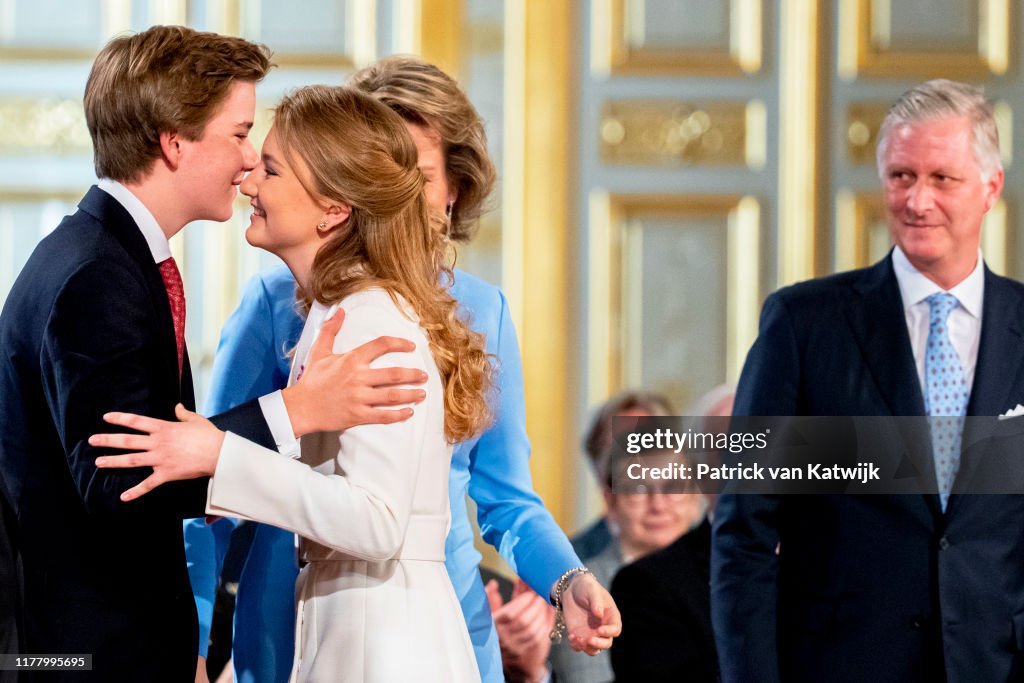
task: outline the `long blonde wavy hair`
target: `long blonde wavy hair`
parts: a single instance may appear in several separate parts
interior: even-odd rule
[[[330,306],[350,294],[371,287],[383,288],[396,300],[401,295],[419,318],[444,386],[445,436],[453,444],[482,431],[491,421],[486,396],[492,385],[492,369],[481,335],[472,331],[457,315],[457,304],[448,291],[453,276],[448,261],[448,246],[425,201],[423,176],[417,166],[417,150],[402,119],[384,104],[350,87],[317,85],[300,88],[285,96],[275,111],[274,128],[288,160],[302,159],[309,172],[307,191],[315,199],[348,203],[352,212],[319,249],[313,262],[310,290],[298,293],[306,308],[315,300]]]

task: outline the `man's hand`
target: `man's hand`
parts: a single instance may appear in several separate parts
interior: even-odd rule
[[[547,660],[551,645],[549,636],[554,622],[554,610],[549,603],[520,580],[516,581],[512,597],[508,603],[503,603],[496,580],[491,580],[486,586],[487,597],[498,634],[503,666],[507,680],[513,683],[536,683],[544,679],[547,674]]]
[[[340,431],[362,424],[388,424],[408,419],[413,413],[412,408],[390,409],[385,407],[422,402],[427,394],[421,389],[398,388],[404,385],[422,384],[427,381],[426,373],[417,369],[396,367],[375,369],[369,367],[372,362],[387,353],[415,351],[414,342],[394,337],[380,337],[346,353],[333,354],[335,338],[344,320],[344,310],[338,309],[334,316],[324,323],[313,345],[300,378],[295,384],[283,390],[282,395],[296,438],[313,432]]]
[[[583,651],[590,655],[595,655],[600,651],[611,647],[613,638],[620,634],[622,626],[620,614],[610,594],[600,584],[592,574],[583,573],[574,575],[563,595],[562,603],[569,644],[574,650]]]

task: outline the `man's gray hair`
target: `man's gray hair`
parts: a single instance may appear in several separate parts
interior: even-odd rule
[[[904,93],[890,108],[879,131],[876,155],[879,174],[884,180],[884,163],[891,132],[900,125],[919,123],[949,117],[967,117],[972,125],[972,150],[981,171],[982,182],[987,181],[995,171],[1002,169],[997,128],[992,104],[987,100],[981,87],[944,79],[935,79],[920,84]]]

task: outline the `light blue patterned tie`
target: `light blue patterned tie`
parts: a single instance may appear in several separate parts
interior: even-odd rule
[[[961,439],[969,392],[958,355],[950,340],[947,321],[950,313],[958,304],[956,297],[948,292],[938,292],[925,299],[929,305],[929,332],[927,340],[925,363],[925,410],[930,419],[932,445],[936,476],[942,507],[944,512],[960,463]]]

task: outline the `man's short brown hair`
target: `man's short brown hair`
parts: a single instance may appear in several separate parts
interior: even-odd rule
[[[271,68],[270,51],[265,46],[237,38],[175,26],[157,26],[137,34],[118,37],[110,41],[101,51],[94,62],[85,90],[84,105],[87,122],[94,148],[94,162],[97,176],[122,181],[138,181],[160,155],[160,133],[175,132],[190,140],[201,139],[205,126],[227,95],[234,81],[259,82]]]

